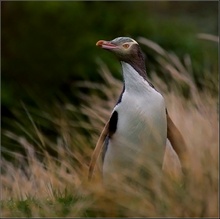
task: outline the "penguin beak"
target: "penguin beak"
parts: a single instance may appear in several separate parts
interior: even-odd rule
[[[99,40],[96,44],[96,46],[100,47],[104,49],[108,49],[109,50],[117,48],[118,46],[114,44],[109,41]]]

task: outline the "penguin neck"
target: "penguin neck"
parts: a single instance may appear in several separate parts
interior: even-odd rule
[[[147,90],[151,90],[152,88],[151,84],[148,82],[146,74],[145,69],[141,72],[139,73],[133,66],[128,63],[121,61],[123,77],[124,81],[125,90],[135,92],[135,91],[140,92],[146,91]]]

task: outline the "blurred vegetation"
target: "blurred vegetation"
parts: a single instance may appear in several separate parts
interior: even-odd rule
[[[3,1],[1,5],[1,49],[2,53],[1,62],[1,86],[2,128],[15,131],[19,135],[31,132],[34,121],[47,136],[56,138],[60,130],[55,128],[51,128],[49,123],[45,122],[45,118],[52,117],[51,121],[58,115],[64,116],[63,103],[70,102],[77,106],[81,105],[83,100],[78,97],[80,92],[89,93],[91,89],[77,86],[78,81],[89,81],[106,83],[98,73],[97,60],[103,59],[115,77],[121,79],[120,66],[113,56],[96,48],[95,43],[100,39],[110,40],[119,36],[129,36],[136,39],[140,36],[145,37],[157,43],[166,50],[173,52],[182,59],[189,54],[192,62],[192,75],[196,84],[201,90],[207,88],[212,94],[217,95],[218,89],[218,59],[218,48],[216,43],[197,38],[197,33],[206,33],[218,36],[218,2],[144,2],[103,2],[99,1],[49,2],[9,2]],[[162,72],[154,53],[150,48],[142,46],[147,56],[147,69],[151,77],[151,72],[156,72],[166,83],[170,83],[170,77]],[[85,119],[78,111],[70,117],[72,121],[80,121]],[[3,137],[3,146],[14,149],[14,144]],[[93,131],[84,128],[83,133],[88,134]],[[33,123],[29,120],[27,111],[32,115]],[[28,105],[28,110],[23,107]]]
[[[136,179],[137,184],[126,183],[118,176],[115,180],[112,189],[106,189],[100,181],[96,170],[92,181],[88,182],[88,165],[93,148],[118,96],[121,91],[122,81],[114,77],[104,63],[99,63],[99,74],[106,83],[85,81],[77,83],[77,87],[86,87],[91,91],[87,94],[81,92],[78,97],[84,101],[79,107],[68,101],[61,106],[51,106],[49,112],[23,105],[24,113],[17,116],[20,120],[16,121],[23,133],[19,134],[13,130],[4,130],[4,135],[25,150],[26,156],[13,150],[8,151],[4,144],[4,151],[13,156],[16,162],[11,162],[2,157],[0,161],[1,170],[1,198],[0,202],[2,218],[7,217],[118,217],[172,217],[189,218],[194,217],[219,218],[219,203],[218,194],[219,186],[218,125],[218,111],[216,110],[217,98],[212,96],[206,91],[198,92],[189,71],[185,72],[184,66],[175,55],[160,68],[172,67],[169,74],[173,77],[188,83],[190,95],[188,100],[175,92],[175,86],[167,92],[167,84],[154,74],[153,79],[154,85],[162,90],[171,117],[182,133],[187,143],[189,168],[188,174],[182,177],[177,160],[166,150],[165,154],[163,179],[158,187],[158,181],[148,181],[135,171],[129,171],[129,175]],[[57,130],[57,139],[53,140],[49,139],[49,135],[42,128],[45,124],[52,129]],[[142,168],[147,171],[155,168],[155,163],[144,162]],[[78,129],[79,127],[90,132],[91,138]],[[81,114],[88,117],[89,121],[77,119]],[[50,155],[46,149],[52,149],[56,157]],[[176,66],[174,61],[178,61],[181,65],[180,71]],[[156,43],[148,42],[149,47],[153,48]],[[42,120],[40,128],[36,115]],[[105,99],[93,91],[106,95]],[[166,60],[164,56],[159,55],[160,58]]]
[[[104,2],[99,1],[89,2],[61,2],[57,1],[39,2],[35,1],[9,2],[3,1],[1,5],[1,101],[1,152],[2,156],[0,161],[1,171],[1,216],[10,217],[110,217],[215,217],[219,216],[218,183],[219,164],[218,149],[219,136],[218,116],[218,45],[217,41],[218,31],[218,2],[211,1],[141,2]],[[189,150],[190,166],[189,177],[180,180],[171,174],[175,169],[175,163],[168,157],[167,161],[168,173],[161,185],[161,190],[142,181],[144,188],[121,185],[118,180],[114,185],[121,187],[116,194],[104,191],[100,183],[95,180],[89,184],[87,180],[88,166],[94,146],[122,88],[122,78],[120,65],[112,55],[96,47],[95,43],[101,39],[110,40],[119,36],[129,36],[139,41],[141,46],[147,57],[147,72],[154,85],[163,93],[171,117],[185,138]]]

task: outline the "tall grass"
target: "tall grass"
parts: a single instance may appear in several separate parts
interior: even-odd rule
[[[166,174],[159,187],[140,180],[140,187],[128,184],[123,184],[119,181],[115,182],[118,188],[117,192],[106,190],[97,176],[93,181],[87,182],[88,166],[90,157],[99,135],[106,122],[122,88],[122,82],[114,77],[102,61],[98,60],[100,68],[99,72],[105,81],[105,84],[86,82],[80,82],[75,86],[89,88],[89,94],[80,93],[83,104],[79,108],[68,102],[63,105],[60,112],[53,116],[40,111],[44,116],[45,120],[53,127],[58,127],[59,135],[55,142],[49,139],[46,134],[41,131],[29,112],[28,107],[24,106],[27,115],[32,125],[32,131],[28,130],[22,135],[14,133],[9,130],[1,130],[8,139],[12,139],[25,150],[27,158],[19,153],[7,150],[3,144],[2,149],[11,154],[16,162],[10,162],[1,157],[1,216],[6,217],[20,216],[39,217],[137,217],[217,217],[219,204],[218,195],[219,172],[218,143],[218,106],[217,97],[213,97],[207,90],[198,91],[191,75],[191,61],[188,55],[183,63],[176,55],[163,50],[159,45],[144,38],[138,40],[153,51],[163,72],[170,75],[174,81],[171,89],[157,76],[155,72],[151,72],[151,78],[153,83],[163,94],[171,117],[183,135],[187,143],[190,169],[186,178],[182,176],[178,159],[171,148],[167,148],[164,165]],[[178,90],[179,84],[186,83],[189,88],[190,97],[184,98]],[[51,156],[46,150],[42,150],[40,157],[36,145],[42,148],[52,148],[57,151],[57,156]],[[89,120],[70,120],[76,114],[87,116]],[[91,138],[86,135],[75,127],[91,131]],[[33,138],[31,142],[28,134]],[[31,134],[33,130],[36,135]]]

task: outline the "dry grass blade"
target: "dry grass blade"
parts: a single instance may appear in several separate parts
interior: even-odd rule
[[[201,33],[197,34],[197,36],[200,40],[201,39],[207,40],[219,43],[219,38],[220,37],[209,34],[204,33]]]
[[[139,37],[138,39],[138,43],[139,42],[147,46],[152,49],[156,52],[162,56],[166,57],[167,55],[167,53],[164,49],[154,42],[150,40],[143,37]]]
[[[164,92],[164,96],[170,116],[185,138],[189,151],[191,175],[183,181],[176,177],[175,170],[173,175],[166,175],[161,183],[161,187],[136,177],[139,186],[122,183],[119,176],[114,185],[119,188],[116,192],[104,189],[98,179],[88,183],[87,179],[88,167],[91,154],[101,132],[122,89],[122,83],[113,77],[105,64],[100,63],[100,74],[106,82],[102,84],[87,82],[80,82],[78,86],[84,86],[92,90],[99,91],[88,95],[82,93],[80,97],[88,102],[77,107],[70,103],[64,104],[62,114],[59,110],[55,116],[48,116],[48,123],[60,133],[55,142],[47,139],[46,134],[37,129],[46,147],[51,148],[58,154],[54,157],[44,150],[41,161],[37,156],[36,144],[40,144],[37,140],[30,142],[28,132],[24,132],[24,137],[10,131],[3,132],[3,135],[16,142],[24,149],[29,156],[25,159],[14,151],[13,155],[17,164],[1,159],[1,166],[2,170],[1,177],[1,198],[3,203],[2,216],[13,217],[17,212],[22,217],[27,216],[19,206],[30,197],[37,200],[42,206],[36,209],[36,205],[28,203],[29,217],[132,217],[218,217],[219,200],[218,195],[218,183],[219,169],[218,144],[219,140],[218,133],[218,121],[217,98],[210,95],[208,91],[198,92],[190,75],[191,61],[189,56],[185,58],[184,65],[175,54],[171,55],[157,44],[143,38],[139,39],[157,52],[157,59],[160,67],[174,77],[179,79],[174,81],[177,87],[180,80],[190,85],[192,94],[187,100],[176,93],[171,86],[171,92]],[[175,165],[176,159],[167,155],[167,169],[172,169]],[[160,88],[166,87],[163,81],[154,74],[153,81]],[[73,120],[76,114],[90,119],[82,122]],[[12,199],[13,207],[6,203]],[[103,91],[102,97],[96,94]],[[201,114],[201,109],[207,112]],[[91,137],[86,134],[89,130]],[[75,127],[81,127],[81,131]],[[9,150],[4,147],[5,151]]]
[[[33,120],[33,119],[27,109],[24,103],[22,101],[22,106],[24,109],[28,117],[31,122],[31,124],[32,124],[34,128],[41,143],[44,148],[45,146],[45,144],[43,140],[43,137],[37,127],[34,121]]]

